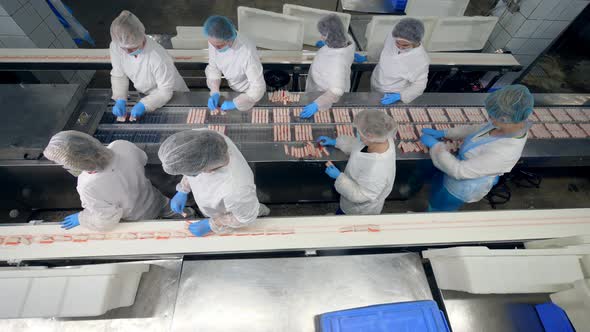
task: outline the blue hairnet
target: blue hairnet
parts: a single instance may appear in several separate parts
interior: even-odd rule
[[[425,30],[423,23],[419,20],[414,18],[404,18],[397,23],[394,28],[392,32],[392,36],[396,38],[402,38],[416,44],[421,42],[424,36]]]
[[[216,15],[208,17],[204,24],[204,31],[207,37],[225,41],[235,40],[237,34],[236,30],[232,22],[227,17]]]
[[[485,101],[485,106],[490,117],[498,121],[506,123],[518,123],[526,120],[533,111],[534,103],[533,97],[527,87],[518,84],[516,85],[509,85],[499,90],[494,92],[487,97]]]
[[[322,17],[318,22],[317,27],[320,34],[326,38],[325,43],[331,48],[343,48],[348,46],[348,40],[344,28],[343,24],[340,18],[335,14],[330,14]]]

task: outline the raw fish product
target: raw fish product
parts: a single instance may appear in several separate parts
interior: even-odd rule
[[[352,108],[351,110],[353,115],[353,119],[355,119],[358,113],[359,113],[365,109],[359,108]]]
[[[434,126],[436,130],[443,130],[443,131],[447,129],[451,129],[452,128],[450,124],[442,124],[436,123],[438,124],[434,124]]]
[[[268,98],[270,102],[277,103],[282,103],[284,106],[288,103],[299,102],[300,98],[300,94],[292,93],[288,91],[284,90],[280,89],[282,90],[278,90],[271,92],[268,93]]]
[[[537,108],[539,109],[534,109],[534,112],[538,119],[542,122],[554,122],[556,121],[547,109]]]
[[[432,120],[432,122],[449,122],[449,120],[444,111],[442,108],[430,108],[426,110],[428,115],[429,115]]]
[[[415,125],[416,133],[419,135],[417,136],[422,136],[422,129],[428,128],[432,129],[433,126],[431,125]]]
[[[430,121],[427,114],[425,109],[421,108],[409,108],[408,110],[409,112],[413,122],[430,122]]]
[[[226,126],[224,125],[208,125],[208,129],[215,131],[221,134],[225,135]]]
[[[427,153],[429,152],[428,147],[427,147],[420,141],[415,141],[416,145],[420,148],[420,152]]]
[[[468,118],[469,122],[478,123],[486,122],[487,120],[485,116],[484,116],[479,108],[463,108],[463,111],[467,118]]]
[[[125,122],[126,120],[126,116],[120,116],[116,118],[116,122]]]
[[[332,110],[334,117],[334,121],[337,123],[351,123],[352,120],[351,120],[349,112],[347,108],[334,108]]]
[[[587,136],[585,132],[578,126],[575,124],[563,124],[563,126],[570,136],[574,138],[586,138]]]
[[[555,123],[548,123],[544,125],[554,138],[568,138],[570,137],[561,124]]]
[[[555,108],[550,108],[549,111],[555,119],[557,119],[558,122],[571,122],[572,120],[568,115],[566,111],[567,110]]]
[[[276,123],[286,123],[290,122],[289,119],[289,109],[283,108],[276,108],[274,109],[273,110],[273,121]]]
[[[392,108],[391,107],[390,112],[394,120],[398,123],[409,123],[410,119],[405,108]]]
[[[565,109],[568,115],[575,121],[585,122],[590,120],[586,115],[581,109],[573,108],[567,108]]]
[[[285,155],[289,155],[289,149],[287,145],[284,145],[284,149]]]
[[[133,116],[130,116],[129,119],[130,122],[136,122],[137,120],[137,118]]]
[[[288,137],[287,132],[290,131],[289,126],[287,125],[275,125],[274,128],[274,141],[290,141],[290,137]]]
[[[586,134],[586,135],[590,136],[590,124],[579,124],[579,125]]]
[[[329,114],[329,110],[323,110],[325,111],[320,111],[314,114],[314,122],[319,123],[330,123]]]
[[[552,137],[551,134],[543,124],[533,124],[530,129],[530,130],[536,138],[541,139],[548,139]]]
[[[534,112],[530,114],[528,118],[528,121],[535,122],[540,122],[539,118],[534,114]]]
[[[399,139],[404,140],[414,140],[418,139],[418,138],[415,133],[414,128],[412,125],[400,125],[398,129],[398,135]]]
[[[446,108],[446,111],[450,121],[456,123],[467,122],[467,120],[460,109],[458,108]]]

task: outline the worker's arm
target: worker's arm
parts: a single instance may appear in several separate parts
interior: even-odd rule
[[[409,81],[410,85],[404,89],[400,91],[401,101],[404,103],[410,103],[419,96],[422,95],[427,85],[428,79],[428,68],[426,70],[418,74],[415,78],[411,78]]]
[[[339,88],[330,88],[320,96],[314,101],[318,106],[318,110],[323,110],[330,109],[334,103],[338,102],[338,101],[344,93],[344,90]]]
[[[129,80],[123,71],[119,56],[120,56],[115,47],[118,47],[111,42],[109,50],[112,68],[110,73],[111,77],[112,99],[116,101],[120,99],[127,100],[128,93],[129,87]]]
[[[346,174],[347,173],[342,172],[338,177],[335,182],[335,187],[338,192],[339,193],[350,201],[354,203],[363,203],[377,198],[379,194],[383,189],[385,185],[385,181],[377,181],[373,183],[367,184],[362,185],[357,182]]]
[[[179,192],[185,193],[187,194],[191,192],[191,187],[187,176],[183,176],[182,180],[177,184],[176,189]]]
[[[233,101],[239,111],[245,111],[251,109],[263,96],[266,90],[266,86],[263,74],[263,68],[257,54],[252,54],[248,60],[246,67],[245,72],[249,85],[248,89],[243,93],[236,97]]]
[[[174,89],[175,75],[177,71],[171,59],[167,58],[163,58],[152,68],[157,85],[156,89],[151,90],[149,94],[139,101],[144,104],[146,111],[153,111],[163,106],[172,98]]]
[[[363,145],[363,143],[359,141],[356,137],[350,136],[340,136],[336,139],[336,143],[335,147],[337,148],[348,155],[355,149],[361,148]]]
[[[206,83],[210,91],[210,95],[215,93],[219,93],[222,76],[222,72],[217,66],[215,60],[215,55],[216,57],[215,51],[210,44],[208,48],[208,53],[209,57],[208,64],[205,70],[206,78]]]
[[[445,138],[451,139],[452,140],[456,140],[463,139],[468,136],[480,129],[483,126],[480,124],[476,125],[468,125],[460,126],[448,129],[445,130]]]
[[[510,163],[505,161],[504,155],[498,151],[492,153],[482,154],[466,160],[459,160],[446,149],[445,145],[439,143],[430,149],[430,155],[434,165],[443,172],[452,177],[459,180],[481,178],[479,177],[501,174]]]
[[[259,213],[260,208],[260,204],[257,198],[255,190],[248,188],[240,189],[238,188],[232,195],[224,199],[224,204],[228,213],[210,218],[210,225],[212,230],[216,233],[227,233],[231,232],[235,229],[243,227],[255,221]]]
[[[108,231],[114,228],[120,221],[124,211],[119,207],[108,202],[98,195],[95,189],[89,187],[87,188],[78,188],[79,193],[82,206],[84,209],[79,214],[79,219],[80,225],[91,230],[100,231]]]

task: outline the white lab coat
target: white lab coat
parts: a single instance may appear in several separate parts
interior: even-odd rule
[[[306,82],[306,92],[322,92],[325,93],[315,100],[320,110],[329,109],[333,103],[337,102],[344,93],[350,91],[351,70],[351,66],[354,61],[355,45],[353,41],[348,46],[343,48],[331,48],[326,45],[322,47],[318,50],[310,67],[308,76]]]
[[[238,110],[243,111],[251,109],[263,96],[266,90],[266,86],[263,74],[263,69],[255,45],[242,35],[238,34],[230,49],[224,52],[220,52],[209,43],[208,47],[209,61],[205,71],[207,79],[207,83],[211,94],[218,93],[220,88],[222,75],[225,77],[231,89],[238,92],[242,93],[233,100]]]
[[[471,192],[468,198],[461,198],[468,202],[475,202],[480,200],[490,191],[494,184],[493,177],[498,176],[511,171],[521,157],[522,152],[527,140],[527,135],[520,137],[505,137],[486,144],[475,147],[465,153],[465,160],[460,160],[452,154],[446,149],[444,144],[436,144],[430,151],[430,155],[434,165],[443,172],[449,176],[458,180],[475,179],[487,177],[489,180]],[[488,124],[478,125],[464,126],[447,129],[445,137],[454,140],[460,140],[481,129],[487,125]]]
[[[173,60],[166,50],[156,42],[149,37],[146,37],[146,43],[142,53],[136,56],[132,56],[118,46],[113,42],[110,43],[110,56],[112,65],[111,76],[111,82],[113,93],[112,99],[116,100],[121,99],[127,99],[129,84],[129,79],[132,81],[136,90],[147,95],[139,101],[145,105],[147,111],[153,111],[165,105],[172,97],[174,91],[185,92],[190,91],[174,65]]]
[[[194,199],[202,213],[209,218],[212,230],[216,233],[226,233],[254,222],[259,215],[263,215],[266,207],[259,203],[256,193],[253,174],[246,160],[236,146],[228,137],[223,136],[228,145],[229,159],[229,164],[210,173],[203,172],[196,176],[184,176],[182,180],[177,187],[177,191],[188,193],[192,191]]]
[[[335,188],[341,194],[340,207],[345,214],[358,215],[365,215],[380,214],[382,210],[385,200],[392,190],[394,183],[396,171],[396,159],[395,144],[393,139],[389,139],[389,149],[383,153],[370,153],[360,152],[366,146],[356,138],[351,136],[339,136],[335,147],[350,155],[346,168],[337,179],[335,182]]]
[[[82,172],[78,177],[77,188],[83,209],[79,216],[80,225],[93,230],[104,231],[110,230],[121,220],[136,221],[156,218],[167,204],[169,200],[154,187],[146,177],[144,167],[147,162],[147,154],[132,143],[122,140],[116,140],[107,147],[113,151],[113,159],[106,170],[95,173]]]
[[[422,45],[409,51],[404,52],[400,52],[396,46],[392,35],[388,34],[378,63],[373,72],[371,78],[371,90],[381,93],[400,93],[402,102],[407,103],[412,101],[423,93],[427,85],[430,60],[428,55]]]

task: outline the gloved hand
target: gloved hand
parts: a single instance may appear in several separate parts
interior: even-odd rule
[[[215,93],[211,95],[208,100],[208,108],[212,111],[213,111],[218,107],[220,98],[220,94],[219,93]]]
[[[325,173],[333,179],[337,179],[340,176],[341,172],[338,168],[333,165],[329,165],[331,166],[326,167]]]
[[[132,108],[131,112],[131,116],[137,118],[141,117],[145,112],[145,106],[143,103],[139,102]]]
[[[324,45],[325,47],[325,41],[321,40],[320,40],[316,42],[315,46],[319,48],[323,47]]]
[[[398,93],[388,93],[384,95],[384,96],[381,100],[381,104],[383,105],[387,105],[392,104],[400,100],[401,100],[401,95]]]
[[[224,101],[221,106],[221,110],[223,111],[227,111],[236,109],[236,106],[234,102],[232,101]]]
[[[327,136],[321,136],[315,141],[321,144],[319,145],[326,146],[335,146],[336,144],[336,139],[331,138]]]
[[[315,114],[318,111],[319,107],[317,103],[315,102],[312,103],[308,105],[303,108],[303,111],[300,116],[302,118],[309,118]]]
[[[362,55],[357,53],[355,53],[354,56],[354,62],[362,63],[367,61],[367,56]]]
[[[201,237],[206,235],[212,231],[210,226],[210,222],[209,219],[204,219],[197,222],[191,223],[189,226],[189,231],[194,235],[198,237]]]
[[[172,199],[170,203],[171,209],[174,213],[182,214],[188,199],[188,194],[186,193],[181,192],[177,192]]]
[[[118,99],[113,107],[112,112],[115,116],[120,117],[125,116],[126,114],[126,100],[124,99]]]
[[[61,228],[68,230],[76,227],[80,225],[79,218],[79,213],[75,213],[65,217],[64,221],[61,222]]]
[[[437,139],[444,138],[446,134],[445,131],[441,130],[437,130],[430,128],[424,128],[420,131],[425,135],[429,135]]]
[[[432,136],[428,135],[422,135],[420,139],[420,140],[423,144],[429,148],[431,148],[435,145],[441,142]]]

